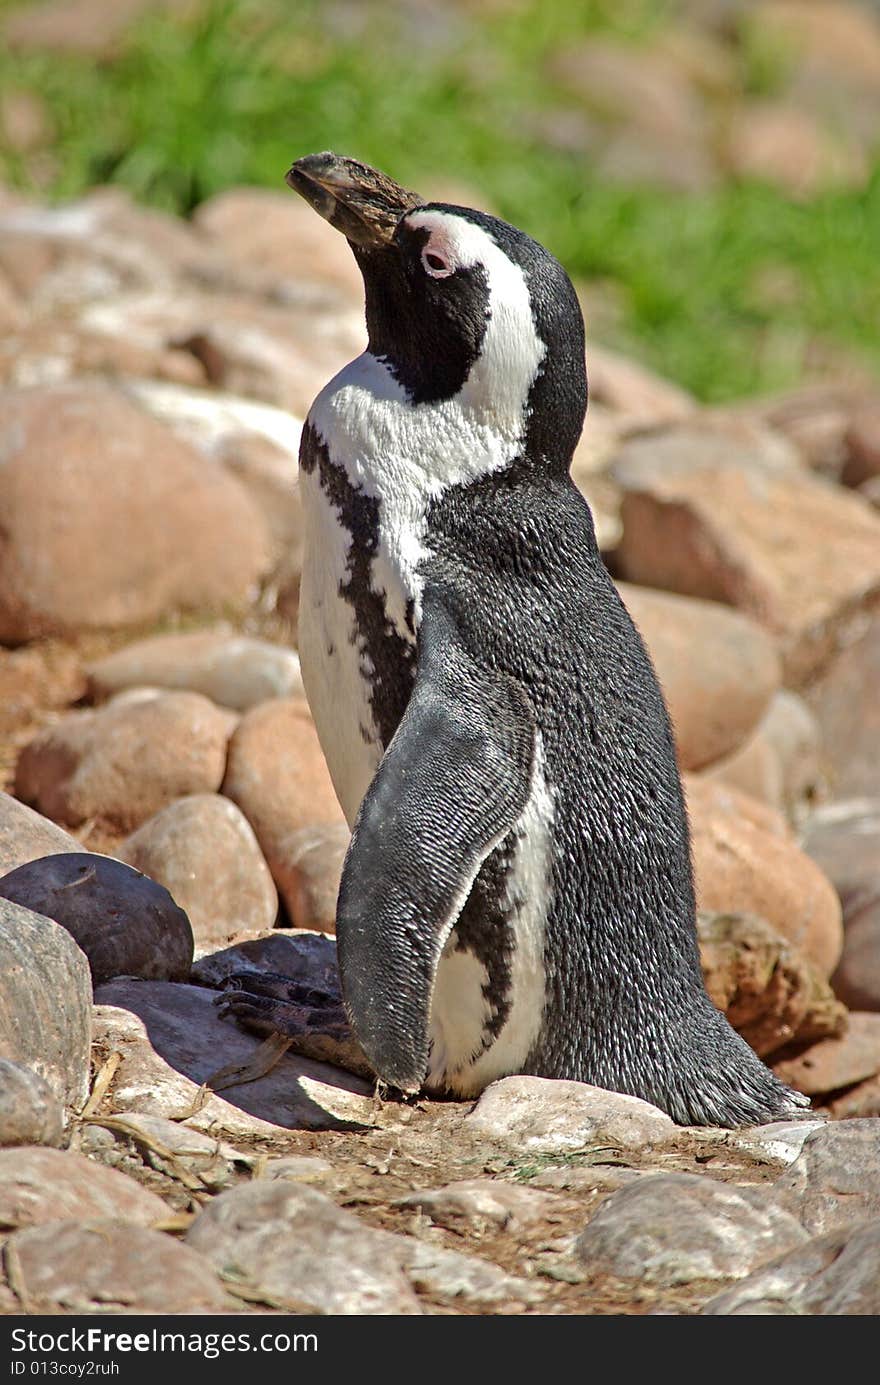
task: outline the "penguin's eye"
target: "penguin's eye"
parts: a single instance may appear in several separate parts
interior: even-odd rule
[[[422,265],[428,275],[434,278],[442,278],[447,277],[453,273],[453,269],[447,260],[433,250],[424,249],[421,257]]]

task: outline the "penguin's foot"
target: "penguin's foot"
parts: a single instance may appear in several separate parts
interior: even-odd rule
[[[293,1041],[291,1047],[301,1055],[340,1067],[359,1076],[373,1078],[374,1074],[352,1033],[338,994],[274,973],[234,972],[225,980],[223,993],[215,1000],[221,1018],[231,1016],[245,1028],[262,1035],[277,1033]]]

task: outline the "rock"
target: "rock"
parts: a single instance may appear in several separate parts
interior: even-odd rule
[[[213,993],[197,986],[120,979],[105,984],[96,991],[95,1038],[102,1048],[124,1054],[113,1087],[114,1109],[179,1119],[186,1111],[189,1126],[234,1139],[277,1139],[282,1132],[293,1129],[355,1129],[373,1122],[372,1084],[318,1062],[285,1053],[262,1077],[254,1078],[254,1062],[262,1062],[259,1039],[218,1017]],[[199,1091],[202,1084],[226,1068],[236,1070],[218,1092],[207,1097]]]
[[[712,1298],[699,1311],[705,1315],[879,1315],[880,1311],[880,1218],[860,1226],[848,1227],[815,1239],[764,1265],[734,1287]]]
[[[767,830],[766,820],[755,819],[756,804],[734,790],[687,776],[686,787],[698,908],[713,913],[748,913],[760,916],[813,962],[823,976],[830,976],[840,956],[843,938],[839,900],[827,878],[788,837]]]
[[[435,1224],[450,1230],[478,1235],[507,1231],[516,1234],[524,1227],[548,1219],[552,1221],[558,1202],[555,1195],[515,1184],[484,1178],[453,1183],[443,1187],[421,1190],[396,1199],[394,1205],[405,1209],[412,1208],[421,1211]]]
[[[20,1297],[20,1312],[94,1314],[112,1311],[139,1314],[229,1313],[241,1307],[240,1301],[226,1292],[219,1277],[198,1254],[165,1234],[100,1218],[87,1224],[77,1221],[53,1221],[44,1226],[17,1233],[7,1244],[7,1254],[15,1265],[15,1277],[10,1285]]]
[[[118,857],[164,886],[188,917],[198,946],[221,946],[240,930],[272,928],[278,911],[278,896],[267,865],[250,826],[243,814],[228,798],[218,794],[200,794],[177,799],[147,821],[118,847]]]
[[[219,790],[226,766],[227,744],[235,719],[196,692],[139,690],[121,694],[99,710],[71,712],[36,735],[19,755],[15,779],[15,793],[53,818],[75,826],[95,816],[129,832],[178,797],[189,794],[208,793]]]
[[[303,827],[290,833],[286,841],[284,862],[277,869],[285,878],[285,902],[292,925],[296,928],[335,932],[336,907],[343,866],[350,840],[350,831],[345,823]]]
[[[286,1181],[260,1182],[219,1194],[204,1208],[187,1232],[186,1244],[213,1264],[230,1282],[262,1296],[286,1311],[340,1315],[410,1315],[421,1311],[398,1265],[378,1252],[376,1233],[313,1189]]]
[[[136,976],[158,980],[183,980],[188,977],[193,955],[193,934],[186,915],[162,886],[115,859],[91,853],[65,853],[28,863],[0,879],[0,896],[59,923],[68,931],[87,958],[95,986],[116,975]]]
[[[737,749],[760,722],[779,686],[781,672],[778,656],[770,639],[753,621],[718,605],[624,584],[620,584],[620,594],[645,641],[660,680],[674,726],[680,765],[685,769],[695,769],[715,761]]]
[[[846,435],[852,416],[865,403],[865,385],[832,379],[819,384],[813,383],[761,399],[748,401],[735,411],[737,416],[759,421],[785,438],[810,468],[833,480],[839,480],[846,456]]]
[[[798,1159],[774,1184],[774,1188],[784,1197],[794,1213],[812,1235],[821,1235],[880,1215],[880,1130],[875,1119],[860,1119],[830,1123],[809,1136]]]
[[[545,1296],[544,1287],[522,1278],[506,1274],[495,1265],[475,1256],[464,1254],[412,1237],[375,1231],[377,1252],[394,1260],[400,1267],[413,1288],[436,1298],[473,1304],[535,1304]]]
[[[698,935],[704,980],[711,999],[760,1057],[766,1057],[794,1040],[810,1041],[842,1033],[847,1019],[845,1007],[836,999],[830,985],[812,962],[763,920],[750,914],[699,914]],[[799,1082],[791,1078],[792,1085],[804,1091]]]
[[[317,1184],[332,1180],[334,1173],[334,1165],[328,1160],[315,1156],[292,1155],[269,1159],[263,1165],[261,1177],[270,1180],[287,1180],[300,1183]]]
[[[825,1116],[810,1120],[803,1116],[795,1120],[772,1122],[762,1126],[746,1127],[726,1135],[727,1141],[738,1149],[748,1153],[765,1164],[775,1163],[784,1167],[792,1164],[798,1158],[809,1135],[825,1125]]]
[[[742,1278],[780,1248],[792,1250],[809,1240],[806,1232],[770,1189],[728,1186],[694,1174],[672,1173],[640,1179],[612,1194],[600,1207],[576,1242],[575,1253],[591,1274],[607,1274],[666,1287],[702,1280]]]
[[[854,488],[880,477],[880,400],[875,400],[856,412],[850,420],[845,437],[846,457],[841,474],[841,483]]]
[[[462,1128],[470,1137],[495,1142],[519,1151],[556,1153],[609,1144],[627,1149],[638,1149],[666,1141],[675,1134],[676,1126],[664,1112],[634,1097],[610,1092],[578,1082],[554,1080],[528,1076],[512,1076],[494,1082],[483,1092],[471,1113],[465,1118]]]
[[[297,653],[264,640],[234,634],[228,628],[157,636],[126,646],[91,665],[88,670],[91,696],[100,699],[130,688],[149,687],[187,690],[200,693],[215,703],[236,711],[244,711],[270,698],[293,696],[304,697]]]
[[[765,736],[761,723],[737,750],[701,771],[700,778],[704,782],[734,789],[766,805],[781,816],[787,813],[782,781],[782,771],[777,754]]]
[[[787,683],[801,683],[827,663],[856,616],[880,599],[880,520],[865,502],[813,476],[754,462],[708,456],[696,446],[659,451],[650,439],[636,439],[619,456],[612,473],[624,490],[622,505],[623,535],[615,555],[619,571],[626,580],[731,604],[753,617],[779,638]]]
[[[826,1094],[859,1083],[880,1073],[880,1014],[851,1012],[845,1031],[838,1036],[826,1038],[814,1043],[804,1051],[790,1057],[781,1056],[774,1064],[774,1070],[783,1081],[808,1095]]]
[[[53,135],[52,123],[46,105],[36,94],[24,87],[5,90],[0,101],[0,136],[6,149],[21,154],[26,154],[50,142]]]
[[[229,188],[204,202],[193,213],[194,224],[231,260],[290,281],[300,291],[314,284],[327,285],[358,306],[363,302],[363,283],[357,265],[342,238],[328,238],[308,207],[290,193],[255,187]]]
[[[89,1076],[91,983],[87,959],[65,929],[54,922],[0,898],[0,1056],[30,1068],[45,1081],[58,1100],[78,1110],[87,1098]]]
[[[70,1218],[84,1219],[109,1218],[146,1227],[163,1221],[170,1215],[168,1206],[157,1196],[132,1179],[113,1169],[105,1168],[73,1152],[42,1148],[0,1149],[0,1227],[9,1230]]]
[[[793,197],[808,198],[829,187],[861,188],[868,175],[867,161],[857,144],[833,136],[818,119],[798,106],[776,101],[753,101],[734,110],[727,133],[726,159],[734,174],[743,179],[755,179],[772,183]]]
[[[831,981],[836,993],[847,1006],[859,1010],[880,1011],[880,799],[857,799],[823,806],[809,819],[804,830],[804,848],[830,878],[841,900],[844,924],[843,952]]]
[[[64,1113],[56,1095],[45,1081],[35,1071],[23,1064],[0,1058],[0,1147],[31,1145],[59,1146],[62,1142],[64,1130]]]
[[[129,1112],[124,1115],[114,1115],[108,1129],[95,1124],[88,1128],[91,1135],[110,1136],[109,1144],[102,1139],[92,1157],[103,1164],[124,1168],[128,1161],[135,1158],[162,1173],[179,1179],[182,1171],[210,1191],[219,1191],[235,1182],[237,1175],[258,1165],[259,1156],[237,1149],[226,1142],[182,1123],[161,1116]]]
[[[874,692],[880,684],[880,615],[874,615],[853,631],[853,639],[842,648],[834,662],[805,692],[805,699],[817,718],[821,730],[832,792],[836,798],[880,797],[880,701]]]
[[[820,730],[817,721],[802,698],[786,689],[778,689],[758,726],[734,753],[713,763],[704,770],[701,777],[710,782],[728,786],[757,799],[793,821],[800,821],[825,790],[827,778]]]
[[[679,386],[657,375],[641,364],[608,348],[591,342],[588,353],[588,364],[590,388],[590,407],[598,403],[625,414],[631,426],[672,422],[686,417],[696,411],[696,400]]]
[[[0,393],[0,443],[6,460],[0,476],[0,504],[6,533],[0,570],[0,641],[21,642],[45,634],[150,621],[176,609],[199,610],[244,605],[269,562],[268,538],[263,520],[247,493],[224,469],[205,460],[109,385],[75,383]]]
[[[49,855],[54,855],[63,852],[78,852],[82,849],[79,842],[50,820],[5,793],[0,792],[0,876],[30,861]]]
[[[833,1120],[844,1121],[880,1116],[880,1074],[856,1084],[832,1099],[826,1098],[822,1108]]]
[[[265,702],[244,715],[230,742],[226,774],[221,790],[241,808],[252,826],[285,905],[293,918],[298,907],[302,913],[303,892],[300,871],[292,859],[298,849],[302,856],[305,840],[297,835],[304,829],[344,822],[308,708],[298,699],[281,699]]]
[[[106,58],[116,55],[126,33],[137,19],[154,6],[157,0],[119,0],[110,8],[100,0],[42,0],[34,5],[14,8],[5,21],[2,33],[12,49],[27,52],[48,50],[55,53],[83,55],[89,58]]]

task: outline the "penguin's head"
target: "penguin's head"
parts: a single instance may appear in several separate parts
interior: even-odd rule
[[[363,275],[370,352],[383,359],[412,404],[434,404],[458,398],[469,414],[522,442],[522,455],[534,465],[566,470],[583,424],[587,395],[582,314],[572,285],[561,265],[541,245],[511,225],[485,213],[445,203],[428,203],[370,166],[328,152],[298,159],[286,180],[315,210],[346,236]]]

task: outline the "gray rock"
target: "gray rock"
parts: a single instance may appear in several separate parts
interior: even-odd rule
[[[489,1231],[507,1230],[513,1233],[530,1224],[553,1216],[558,1206],[557,1196],[527,1187],[488,1178],[457,1182],[438,1188],[421,1190],[396,1199],[395,1206],[420,1210],[436,1224],[451,1230],[467,1230],[479,1234]]]
[[[304,696],[298,656],[294,651],[264,640],[234,633],[228,628],[217,630],[205,630],[156,636],[128,645],[92,664],[88,669],[90,690],[94,698],[107,697],[125,689],[145,686],[187,690],[200,693],[219,705],[241,712],[271,697]]]
[[[808,1137],[814,1132],[823,1128],[825,1124],[824,1119],[771,1122],[764,1126],[746,1127],[725,1133],[725,1142],[730,1146],[753,1154],[765,1161],[767,1157],[784,1165],[790,1165],[797,1160]]]
[[[880,1215],[880,1120],[867,1118],[833,1122],[809,1135],[797,1160],[776,1182],[774,1187],[812,1235],[821,1235]]]
[[[514,1303],[534,1304],[540,1302],[545,1293],[543,1286],[517,1276],[508,1275],[497,1266],[481,1258],[453,1251],[412,1237],[377,1231],[375,1235],[378,1253],[393,1259],[400,1266],[413,1288],[436,1298],[480,1305]]]
[[[582,1150],[592,1146],[610,1146],[635,1149],[666,1141],[675,1135],[677,1127],[664,1112],[639,1099],[572,1081],[564,1081],[525,1076],[503,1078],[487,1088],[463,1124],[465,1132],[518,1150],[547,1153]]]
[[[57,1147],[62,1143],[64,1127],[64,1113],[56,1095],[43,1078],[26,1065],[0,1058],[0,1147],[28,1145],[43,1145]]]
[[[226,1293],[218,1276],[200,1255],[167,1235],[111,1220],[95,1220],[86,1224],[73,1220],[57,1220],[12,1236],[6,1245],[6,1269],[10,1286],[19,1296],[19,1312],[51,1314],[62,1313],[223,1313],[242,1308],[241,1301]],[[14,1263],[14,1276],[8,1272]]]
[[[880,1218],[866,1223],[848,1227],[811,1240],[804,1246],[766,1264],[734,1287],[712,1298],[700,1311],[706,1315],[880,1315]]]
[[[278,896],[271,874],[247,819],[230,799],[218,794],[199,794],[178,799],[157,813],[125,840],[118,849],[119,858],[164,886],[189,919],[197,946],[222,945],[237,931],[271,929],[278,913]]]
[[[417,1315],[421,1309],[393,1257],[380,1254],[375,1232],[313,1189],[285,1181],[259,1182],[218,1195],[203,1210],[187,1232],[186,1243],[218,1268],[229,1282],[243,1285],[289,1311],[342,1315]]]
[[[32,860],[66,851],[77,852],[81,850],[81,844],[52,821],[5,793],[0,793],[0,875],[5,874]]]
[[[311,1184],[320,1184],[333,1180],[335,1172],[333,1164],[328,1160],[315,1156],[292,1155],[268,1159],[263,1167],[261,1176],[268,1180],[277,1180]]]
[[[51,920],[0,897],[0,1057],[25,1064],[45,1080],[54,1094],[65,1106],[80,1107],[86,1099],[89,1079],[91,982],[87,960],[68,932]]]
[[[221,1190],[234,1182],[237,1175],[254,1168],[259,1162],[257,1155],[236,1148],[213,1135],[191,1128],[182,1122],[151,1114],[128,1112],[123,1115],[114,1115],[110,1126],[106,1130],[100,1126],[91,1126],[90,1132],[110,1136],[109,1145],[102,1143],[95,1148],[93,1156],[102,1162],[114,1165],[119,1162],[119,1146],[126,1147],[159,1172],[179,1178],[182,1170],[211,1191]]]
[[[317,932],[275,929],[268,936],[242,941],[202,956],[194,965],[192,971],[193,980],[204,986],[221,987],[226,979],[235,972],[274,973],[290,977],[305,985],[327,993],[330,998],[341,1001],[335,938]]]
[[[222,1067],[248,1069],[258,1055],[260,1040],[218,1017],[213,993],[197,986],[119,979],[98,988],[94,1016],[95,1040],[124,1054],[113,1085],[114,1109],[175,1118],[190,1112],[189,1125],[225,1137],[272,1138],[289,1129],[337,1129],[373,1123],[372,1085],[351,1075],[312,1060],[284,1054],[264,1076],[252,1080],[243,1072],[238,1082],[209,1097],[199,1088]]]
[[[55,921],[69,932],[88,960],[94,984],[99,985],[111,977],[125,975],[156,979],[182,980],[188,976],[193,954],[193,934],[187,917],[164,887],[122,862],[96,853],[64,853],[27,863],[0,879],[0,896]]]
[[[576,1241],[576,1255],[592,1273],[605,1273],[665,1287],[694,1281],[743,1277],[781,1248],[789,1250],[807,1241],[808,1235],[772,1190],[731,1187],[694,1174],[670,1173],[639,1180],[610,1195]]]
[[[71,1151],[24,1147],[0,1151],[0,1229],[15,1229],[68,1218],[80,1219],[107,1218],[148,1226],[166,1219],[170,1210],[160,1198],[117,1170],[103,1167]]]

